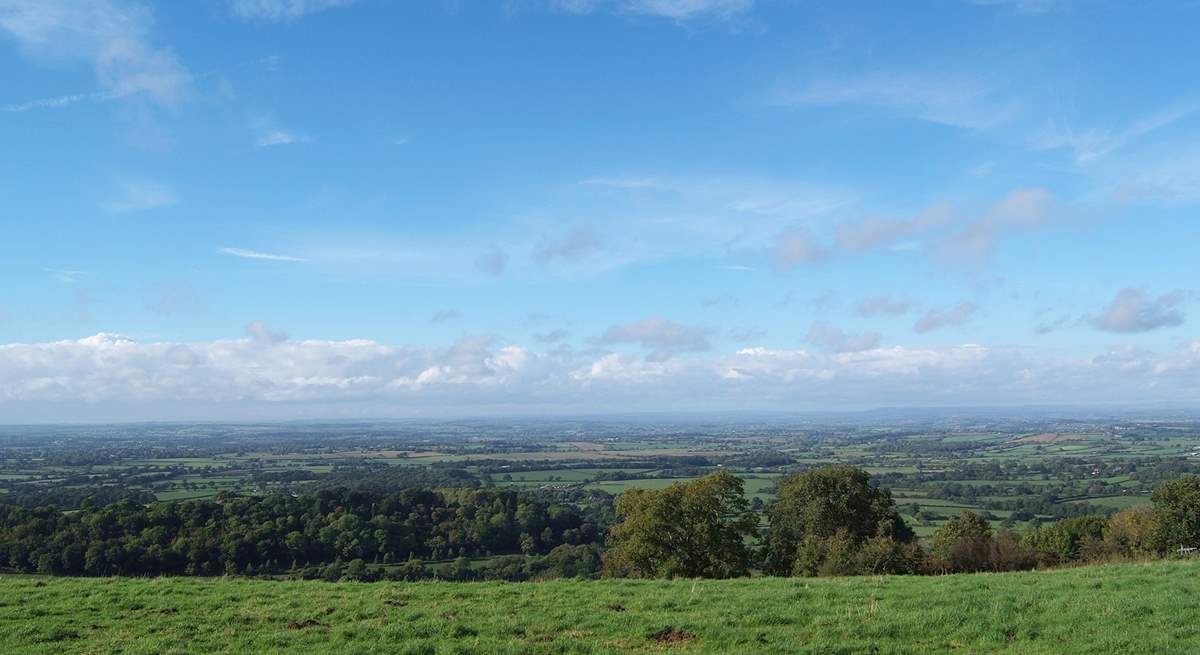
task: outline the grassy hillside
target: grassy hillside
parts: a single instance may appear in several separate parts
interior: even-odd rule
[[[340,583],[205,579],[90,579],[0,576],[0,643],[5,653],[449,653],[611,653],[634,652],[729,653],[1200,653],[1200,562],[1162,562],[1008,574],[828,579],[747,579],[728,581],[629,581],[522,583]]]

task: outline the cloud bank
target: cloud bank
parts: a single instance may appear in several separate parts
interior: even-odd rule
[[[1200,341],[1192,341],[1166,353],[1117,349],[1089,357],[1064,357],[1042,351],[967,345],[936,348],[868,347],[847,353],[749,347],[732,352],[656,358],[602,349],[572,350],[561,344],[548,352],[480,337],[465,338],[445,347],[393,346],[367,340],[299,340],[255,322],[243,338],[191,343],[138,341],[103,333],[76,340],[0,345],[0,420],[136,420],[154,418],[195,418],[444,415],[588,411],[754,409],[799,410],[849,409],[878,406],[1031,403],[1175,401],[1192,401],[1200,376]],[[700,347],[703,337],[667,324],[648,321],[614,327],[612,341],[639,340],[651,348]]]

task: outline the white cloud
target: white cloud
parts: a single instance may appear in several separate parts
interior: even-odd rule
[[[50,273],[57,279],[63,283],[72,284],[76,282],[82,277],[89,275],[89,273],[85,271],[61,269],[49,268],[43,268],[43,271]]]
[[[1036,146],[1045,149],[1056,149],[1063,148],[1071,151],[1076,164],[1088,164],[1100,159],[1119,149],[1124,147],[1151,133],[1176,123],[1200,112],[1200,102],[1189,101],[1175,103],[1134,120],[1122,129],[1092,129],[1078,130],[1054,126],[1045,129],[1033,140]]]
[[[234,16],[245,19],[272,20],[295,20],[306,15],[353,4],[356,0],[230,0],[230,9]]]
[[[1051,223],[1050,194],[1043,188],[1022,188],[1013,191],[996,203],[980,218],[954,231],[937,244],[933,250],[936,257],[949,264],[976,266],[986,262],[995,248],[996,241],[1003,237],[1045,226]]]
[[[239,248],[233,247],[223,247],[218,249],[219,253],[233,256],[241,258],[271,261],[296,262],[306,261],[301,258],[285,255],[269,253]]]
[[[120,97],[110,92],[94,92],[90,93],[70,94],[0,106],[0,111],[11,113],[19,113],[39,109],[67,107],[82,102],[90,102],[110,100]]]
[[[904,74],[895,74],[819,80],[797,90],[782,91],[775,94],[774,101],[779,105],[799,108],[830,106],[857,106],[890,112],[903,117],[938,124],[971,129],[991,129],[1011,121],[1020,113],[1022,106],[1018,101],[1004,97],[993,87],[971,79]]]
[[[256,321],[246,325],[245,332],[251,342],[259,344],[279,344],[287,341],[288,337],[286,331],[280,330],[273,330],[269,328],[261,321]]]
[[[113,213],[124,213],[144,211],[163,208],[179,204],[179,198],[175,190],[164,184],[152,180],[142,179],[124,178],[117,180],[118,192],[114,197],[101,204],[104,210]]]
[[[84,100],[143,96],[162,106],[176,106],[188,90],[193,77],[171,51],[152,44],[153,15],[149,8],[139,3],[116,0],[1,0],[0,5],[0,30],[6,31],[29,57],[46,61],[85,61],[93,67],[101,92],[63,96],[11,106],[17,111],[42,107],[58,107]]]
[[[911,300],[883,295],[864,298],[856,305],[856,313],[860,316],[866,317],[887,316],[899,316],[907,313],[913,308],[914,304]]]
[[[1118,291],[1114,298],[1098,315],[1089,317],[1089,322],[1096,328],[1104,331],[1122,333],[1139,333],[1167,327],[1175,327],[1183,324],[1185,318],[1180,304],[1189,296],[1187,292],[1180,290],[1173,291],[1153,298],[1145,288],[1125,288]]]
[[[819,262],[828,258],[830,253],[814,236],[810,231],[802,228],[796,228],[783,233],[778,237],[772,253],[774,261],[779,268],[788,269],[801,265]]]
[[[952,306],[939,308],[933,308],[928,311],[912,325],[915,332],[924,333],[948,327],[963,325],[973,319],[978,307],[972,302],[964,301]]]
[[[336,416],[599,411],[753,409],[821,410],[887,406],[1192,401],[1200,378],[1200,342],[1192,341],[1173,351],[1112,350],[1095,356],[1065,357],[1042,351],[967,345],[924,349],[899,346],[838,353],[748,348],[721,355],[653,361],[615,352],[571,351],[558,343],[550,353],[480,338],[463,339],[447,347],[391,346],[368,340],[297,340],[257,323],[248,325],[246,338],[203,342],[141,342],[105,333],[77,340],[0,345],[0,420],[53,420]]]
[[[259,149],[277,146],[310,143],[314,140],[305,133],[279,128],[270,121],[263,119],[255,122],[256,137],[254,146]]]
[[[745,14],[753,8],[754,0],[550,0],[550,5],[557,10],[573,13],[589,13],[599,11],[643,15],[666,18],[678,21],[684,21],[702,18],[710,18],[726,20]]]
[[[879,347],[881,340],[881,335],[877,332],[869,332],[856,335],[850,334],[823,321],[818,321],[811,324],[805,338],[808,342],[829,351],[838,353],[857,352],[875,349]]]
[[[953,219],[953,210],[949,205],[938,204],[911,218],[899,219],[880,217],[872,217],[840,225],[837,232],[838,245],[843,249],[854,252],[867,251],[894,244],[899,241],[911,238],[933,229],[949,224]]]
[[[660,317],[653,317],[624,324],[611,325],[598,340],[603,344],[636,343],[648,351],[647,360],[657,362],[666,361],[677,353],[709,350],[708,332],[705,328],[679,324]]]
[[[1069,5],[1071,0],[970,0],[971,4],[982,6],[995,6],[1009,8],[1017,13],[1026,14],[1039,14],[1048,13]]]

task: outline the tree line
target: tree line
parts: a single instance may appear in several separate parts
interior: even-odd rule
[[[126,500],[64,512],[56,506],[25,507],[0,503],[0,567],[14,571],[72,575],[299,575],[329,579],[527,579],[553,577],[733,577],[750,575],[803,576],[1001,571],[1123,558],[1162,556],[1181,547],[1200,546],[1200,477],[1184,477],[1161,484],[1152,496],[1153,505],[1121,511],[1108,518],[1093,516],[1071,518],[1018,533],[994,529],[984,517],[966,511],[946,522],[922,545],[901,517],[889,490],[877,486],[863,469],[838,464],[781,479],[775,499],[761,514],[748,499],[741,479],[724,470],[658,490],[630,489],[616,498],[580,492],[549,494],[485,488],[409,488],[396,492],[346,488],[324,489],[302,496],[283,494],[146,504]]]
[[[601,540],[611,519],[611,508],[602,502],[553,500],[509,490],[459,488],[439,490],[414,488],[388,494],[362,490],[325,489],[304,497],[279,494],[145,505],[127,500],[66,513],[53,506],[30,508],[0,504],[0,566],[19,571],[75,575],[200,575],[280,573],[342,563],[389,565],[418,560],[438,560],[512,554],[535,556],[550,554],[556,547],[595,544]]]
[[[995,529],[977,513],[964,511],[935,530],[927,545],[921,545],[899,514],[889,490],[871,485],[870,474],[859,468],[841,465],[822,468],[786,478],[778,484],[777,499],[767,507],[763,518],[749,508],[741,480],[724,470],[661,490],[629,490],[616,500],[617,523],[612,529],[604,559],[604,574],[616,577],[737,577],[757,572],[781,576],[819,576],[877,574],[917,574],[1020,570],[1071,563],[1163,556],[1183,547],[1200,546],[1200,477],[1190,476],[1164,482],[1152,495],[1152,506],[1133,507],[1108,517],[1091,516],[1071,518],[1020,533]]]

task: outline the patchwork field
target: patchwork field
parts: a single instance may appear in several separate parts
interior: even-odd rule
[[[1200,649],[1200,562],[1178,561],[1005,574],[823,579],[745,579],[726,581],[560,581],[541,583],[345,583],[195,578],[97,579],[0,576],[0,643],[6,653],[311,653],[507,654],[679,652],[684,653],[1192,653]]]

